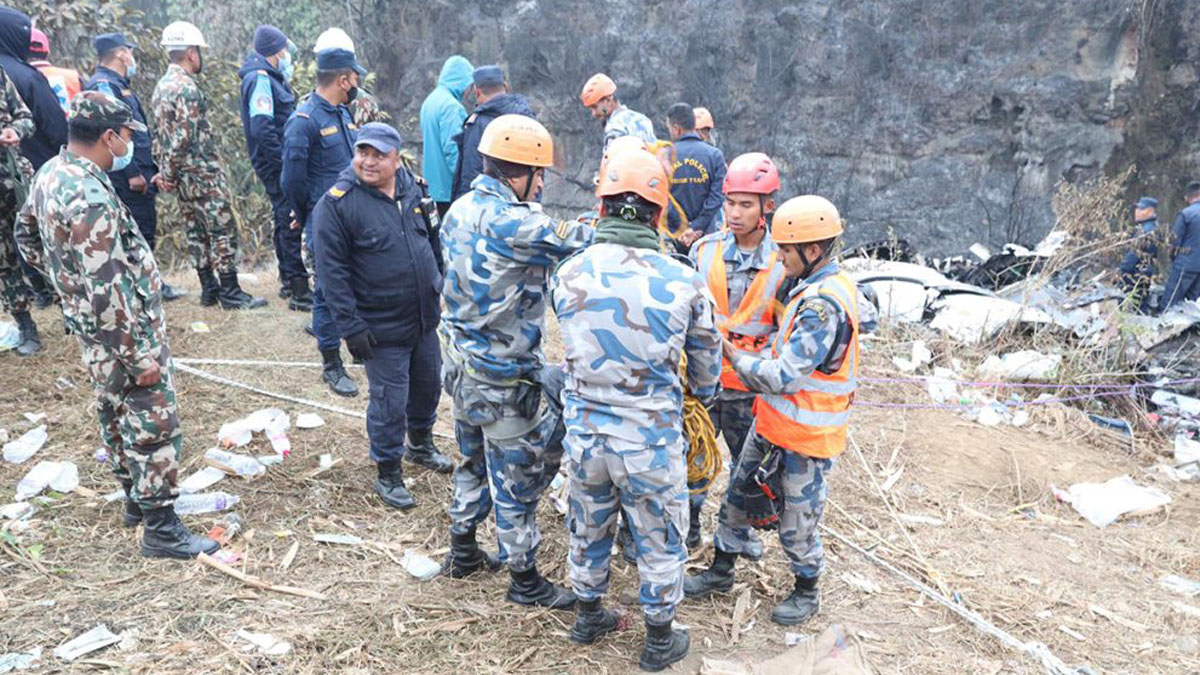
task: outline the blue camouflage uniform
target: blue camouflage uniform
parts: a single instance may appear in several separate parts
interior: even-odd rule
[[[280,279],[285,285],[293,278],[307,276],[301,254],[301,229],[291,230],[291,206],[281,187],[281,175],[283,167],[283,141],[286,124],[296,107],[296,97],[281,72],[259,53],[250,52],[238,72],[242,79],[240,94],[240,114],[251,163],[271,202],[274,222],[273,239],[279,270]]]
[[[836,303],[816,295],[821,283],[839,272],[837,262],[830,262],[793,288],[780,327],[794,326],[787,342],[782,344],[783,331],[777,334],[771,356],[762,358],[738,351],[731,364],[748,388],[762,394],[792,394],[804,389],[809,376],[831,358],[831,354],[840,354],[838,347],[839,336],[849,336],[852,331],[846,330],[850,320]],[[818,528],[828,493],[826,477],[835,460],[810,457],[786,448],[782,454],[782,481],[785,503],[784,512],[780,514],[779,535],[793,575],[813,579],[819,577],[823,569],[823,546]],[[728,553],[742,553],[750,539],[751,528],[747,521],[741,487],[749,485],[749,477],[772,446],[752,429],[750,439],[742,451],[719,515],[719,525],[714,538],[715,548]]]
[[[1172,244],[1174,253],[1168,280],[1165,287],[1160,309],[1165,309],[1176,303],[1200,298],[1200,202],[1195,202],[1181,211],[1172,228]]]
[[[619,512],[623,511],[633,536],[640,579],[639,599],[647,618],[656,623],[669,622],[683,596],[682,583],[687,554],[684,541],[688,527],[687,472],[682,419],[683,389],[679,373],[681,357],[686,355],[688,387],[703,403],[716,397],[721,370],[720,335],[714,324],[711,297],[701,276],[693,268],[657,250],[656,237],[649,226],[605,218],[598,222],[595,244],[561,264],[552,282],[552,293],[566,351],[566,381],[563,395],[570,497],[569,528],[571,535],[569,574],[575,595],[586,602],[603,596],[608,587],[610,557]],[[644,243],[608,239],[612,227],[645,229],[649,236]]]
[[[295,110],[285,125],[283,141],[283,164],[280,181],[281,188],[295,217],[301,225],[309,260],[313,259],[315,241],[309,214],[324,193],[334,184],[341,173],[352,161],[357,131],[346,106],[331,104],[315,92]],[[340,349],[340,335],[326,304],[318,277],[313,294],[313,328],[321,351]]]
[[[134,158],[128,167],[122,171],[107,173],[120,199],[129,209],[140,231],[153,251],[155,246],[157,225],[156,202],[157,188],[149,181],[159,170],[153,159],[151,138],[148,131],[133,132]],[[103,92],[126,103],[132,110],[135,121],[147,124],[143,108],[127,77],[105,66],[98,66],[83,90]],[[129,185],[130,179],[140,175],[147,181],[147,190],[143,193],[133,191]]]
[[[613,139],[625,136],[633,136],[648,144],[653,144],[657,141],[651,120],[641,113],[633,110],[622,104],[607,118],[605,125],[604,142],[605,149]]]
[[[543,212],[539,203],[521,202],[507,184],[485,174],[474,179],[471,191],[452,204],[440,229],[446,265],[441,329],[444,354],[443,380],[446,392],[452,397],[458,441],[464,460],[454,471],[454,498],[449,510],[452,532],[462,534],[472,530],[487,517],[494,501],[501,560],[517,573],[533,568],[540,537],[534,516],[539,498],[559,468],[562,452],[561,440],[552,442],[560,423],[559,415],[540,405],[544,372],[541,345],[547,274],[558,262],[590,243],[593,230],[582,222],[554,220]]]
[[[687,217],[690,229],[706,234],[716,232],[721,224],[724,201],[723,185],[726,173],[726,163],[722,152],[717,148],[705,142],[694,132],[689,132],[678,138],[674,143],[677,158],[673,165],[671,180],[671,194]],[[677,212],[673,208],[668,215],[668,224],[672,231],[677,231],[681,223]]]

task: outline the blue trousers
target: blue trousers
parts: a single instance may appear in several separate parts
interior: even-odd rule
[[[435,421],[440,394],[441,356],[436,330],[430,330],[412,346],[375,346],[373,357],[364,363],[368,382],[369,398],[366,423],[370,446],[370,459],[377,462],[400,460],[405,452],[405,437],[409,426],[416,430],[431,429]]]
[[[1160,305],[1160,311],[1164,311],[1173,305],[1186,300],[1195,300],[1200,298],[1200,269],[1187,269],[1173,263]]]
[[[308,275],[301,256],[301,229],[291,229],[290,206],[282,193],[267,192],[272,205],[273,219],[273,240],[277,261],[280,282],[285,285],[289,284],[291,279]]]
[[[319,350],[323,352],[340,348],[341,337],[331,312],[326,304],[323,289],[319,282],[319,277],[314,274],[313,302],[312,317],[313,331],[316,337]],[[311,219],[304,225],[304,244],[307,249],[309,260],[314,262],[316,257],[313,247],[313,237]]]
[[[114,187],[120,199],[129,209],[139,230],[153,252],[156,243],[157,223],[157,218],[154,188],[150,188],[147,194],[139,193],[129,189],[127,180],[113,180]]]

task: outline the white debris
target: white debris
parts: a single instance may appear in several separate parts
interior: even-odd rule
[[[1008,324],[1014,322],[1045,324],[1053,323],[1051,317],[1043,311],[1023,306],[1012,301],[990,296],[958,293],[943,295],[930,306],[936,313],[929,326],[960,342],[973,343],[992,337]]]
[[[1175,469],[1181,480],[1195,481],[1200,479],[1200,443],[1191,439],[1185,434],[1176,434],[1174,441],[1174,451]]]
[[[15,440],[5,443],[2,450],[3,459],[8,462],[16,464],[22,463],[30,458],[43,447],[48,438],[46,425],[42,424],[24,434]]]
[[[984,263],[989,259],[990,259],[992,254],[987,247],[978,243],[974,243],[967,249]]]
[[[1159,581],[1161,586],[1173,592],[1191,597],[1195,597],[1200,595],[1200,581],[1193,580],[1172,574],[1168,574],[1161,577]]]
[[[184,494],[192,494],[200,492],[210,487],[224,478],[227,474],[222,470],[212,466],[207,466],[192,474],[178,484],[180,492]]]
[[[411,549],[407,549],[404,553],[401,562],[404,569],[413,576],[423,581],[427,581],[436,577],[441,571],[441,567],[437,562],[422,554]]]
[[[262,432],[266,434],[274,450],[285,457],[290,453],[290,442],[285,433],[290,427],[290,419],[288,413],[276,408],[263,408],[244,418],[222,425],[218,433],[218,442],[224,448],[244,446],[250,442],[255,432]]]
[[[903,372],[910,373],[915,371],[932,362],[933,354],[927,347],[923,340],[917,340],[913,342],[910,358],[896,357],[892,359],[893,363]]]
[[[1158,389],[1153,392],[1151,396],[1151,402],[1157,406],[1179,413],[1195,416],[1200,416],[1200,399],[1187,396],[1166,390]]]
[[[0,508],[0,517],[11,520],[16,520],[25,518],[31,515],[35,509],[33,503],[26,501],[22,501],[12,503]]]
[[[1063,358],[1061,354],[1046,354],[1033,350],[1022,350],[1001,355],[991,355],[980,365],[977,371],[981,377],[998,380],[1018,382],[1049,382],[1057,376]]]
[[[234,634],[248,643],[244,647],[243,651],[252,651],[256,650],[260,653],[269,656],[283,656],[292,650],[292,643],[267,633],[256,633],[240,629]]]
[[[328,533],[317,533],[313,535],[313,540],[317,542],[335,544],[355,546],[363,544],[364,540],[360,537],[346,534]]]
[[[30,424],[40,424],[45,420],[47,416],[45,412],[37,413],[25,412],[21,414]]]
[[[41,659],[42,652],[42,648],[39,646],[28,652],[13,652],[0,654],[0,673],[6,673],[11,671],[24,670],[30,669],[34,663]]]
[[[176,513],[180,515],[194,515],[227,510],[241,501],[238,496],[221,491],[204,493],[184,494],[177,498],[174,505]]]
[[[57,492],[66,493],[74,491],[79,485],[78,468],[73,462],[65,461],[61,462],[41,461],[30,470],[18,483],[16,491],[16,501],[24,501],[39,494],[44,490],[48,488]]]
[[[210,448],[205,454],[205,461],[211,466],[230,474],[245,478],[254,478],[266,473],[266,468],[253,457],[223,450],[219,448]]]
[[[0,321],[0,351],[6,351],[14,349],[20,344],[20,333],[19,329],[15,323],[8,321]]]
[[[55,656],[66,661],[71,661],[82,656],[118,642],[121,638],[109,630],[103,622],[91,630],[78,636],[70,641],[52,650]]]
[[[959,400],[955,373],[949,369],[939,367],[935,367],[933,375],[925,378],[928,392],[932,400],[937,403],[945,403]]]
[[[1055,489],[1054,494],[1060,500],[1070,504],[1093,525],[1103,528],[1125,514],[1143,512],[1159,508],[1171,502],[1171,497],[1157,488],[1138,486],[1127,474],[1112,479],[1104,483],[1080,483],[1073,485],[1066,491]]]
[[[319,415],[315,413],[299,413],[296,418],[295,427],[302,429],[307,429],[318,428],[326,424],[325,420]]]

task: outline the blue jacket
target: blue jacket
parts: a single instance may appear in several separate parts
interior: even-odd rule
[[[505,93],[477,106],[471,115],[466,120],[461,132],[455,136],[459,160],[454,176],[451,202],[470,190],[472,181],[483,171],[482,158],[478,151],[479,144],[484,130],[491,121],[502,115],[509,114],[520,114],[536,119],[536,115],[524,97],[518,94],[509,94]]]
[[[98,65],[90,80],[85,85],[84,90],[99,91],[125,102],[132,109],[134,119],[145,124],[146,120],[143,108],[127,77],[107,67]],[[134,149],[134,157],[129,167],[120,172],[109,172],[109,177],[117,185],[127,187],[130,179],[140,175],[148,181],[158,170],[153,158],[151,136],[147,131],[133,133]],[[152,195],[156,189],[152,185],[147,186]]]
[[[351,167],[346,169],[316,205],[313,216],[317,240],[317,271],[327,304],[343,337],[352,336],[368,328],[381,345],[409,346],[438,326],[442,278],[437,266],[432,239],[421,204],[426,192],[410,172],[403,168],[397,173],[396,196],[389,196],[375,188],[362,184]]]
[[[451,202],[453,190],[453,180],[458,163],[459,151],[454,139],[462,130],[466,114],[461,98],[473,79],[473,68],[469,61],[461,56],[456,55],[448,58],[442,67],[437,86],[426,98],[422,104],[419,116],[423,145],[422,174],[428,183],[431,196],[435,202]]]
[[[314,92],[289,118],[284,128],[283,149],[283,166],[280,178],[280,186],[301,225],[305,224],[309,214],[323,194],[330,188],[352,161],[357,132],[345,105],[333,105]]]
[[[286,123],[295,109],[295,95],[281,73],[257,52],[250,52],[238,72],[242,79],[240,97],[240,113],[252,167],[269,194],[280,194],[280,176],[283,164],[283,140]]]
[[[707,235],[717,229],[724,201],[723,184],[726,173],[726,163],[722,151],[705,142],[693,132],[685,134],[674,142],[677,158],[673,166],[671,193],[686,215],[691,228]],[[680,224],[677,212],[673,208],[669,213],[669,225],[674,232]]]
[[[67,120],[57,96],[42,73],[26,62],[30,37],[30,21],[28,16],[16,10],[6,7],[0,7],[0,66],[12,81],[17,91],[31,112],[36,128],[35,134],[21,140],[21,152],[31,163],[34,170],[59,153],[60,147],[67,143]]]
[[[1119,270],[1124,275],[1128,275],[1149,278],[1154,276],[1158,251],[1155,233],[1157,225],[1156,218],[1138,223],[1140,231],[1138,236],[1123,257]]]
[[[1192,271],[1200,271],[1200,202],[1196,202],[1182,210],[1174,224],[1172,231],[1173,239],[1173,265],[1183,270]]]

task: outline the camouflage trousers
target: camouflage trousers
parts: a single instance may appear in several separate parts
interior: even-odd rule
[[[178,190],[180,208],[187,223],[186,237],[188,252],[196,269],[211,267],[219,274],[235,271],[239,252],[239,237],[231,203],[230,191],[223,173],[188,175],[182,178]]]
[[[9,179],[0,175],[0,300],[4,309],[12,314],[28,311],[32,298],[32,294],[21,271],[19,254],[14,236],[14,227],[17,213],[22,205],[17,203],[17,194]]]
[[[740,392],[736,398],[729,396],[727,392],[723,392],[718,400],[710,410],[710,416],[718,436],[723,437],[730,454],[730,467],[736,467],[740,454],[753,423],[753,409],[754,395]],[[690,501],[693,506],[699,507],[706,501],[708,489],[690,494]]]
[[[820,459],[785,450],[783,454],[782,481],[785,500],[784,511],[780,516],[779,538],[790,564],[791,574],[811,578],[819,577],[823,570],[824,550],[818,527],[828,494],[826,475],[834,465],[833,459]],[[755,471],[770,444],[752,430],[750,438],[743,449],[720,511],[718,528],[714,536],[715,548],[728,553],[743,553],[751,539],[753,530],[747,522],[741,486],[747,484],[747,477]]]
[[[683,595],[683,576],[687,553],[684,540],[688,527],[688,509],[684,444],[657,446],[637,446],[598,434],[569,434],[567,438],[567,472],[570,483],[568,527],[570,532],[569,577],[574,591],[580,599],[591,600],[603,596],[608,589],[610,560],[619,512],[623,512],[633,537],[640,581],[639,599],[646,617],[655,622],[670,621]]]
[[[157,384],[147,387],[138,387],[133,379],[117,361],[84,345],[84,358],[92,375],[102,441],[118,480],[132,482],[131,499],[143,508],[158,508],[170,505],[178,495],[177,482],[182,440],[169,354],[165,344],[159,359],[161,378]],[[89,358],[91,353],[100,358]]]

